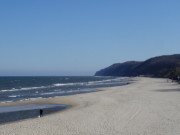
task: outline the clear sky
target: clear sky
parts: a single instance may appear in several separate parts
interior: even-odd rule
[[[160,55],[180,53],[180,0],[0,0],[0,76],[9,75],[93,75],[95,71],[96,71],[112,64],[132,60],[142,61],[148,58]]]

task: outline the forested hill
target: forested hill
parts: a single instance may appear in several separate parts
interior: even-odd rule
[[[126,77],[133,76],[138,76],[142,75],[144,76],[161,77],[165,77],[173,79],[177,79],[178,76],[180,76],[180,54],[177,54],[173,55],[168,55],[160,56],[148,59],[148,60],[140,62],[136,61],[130,61],[122,63],[117,63],[110,66],[95,73],[96,76],[128,76]]]

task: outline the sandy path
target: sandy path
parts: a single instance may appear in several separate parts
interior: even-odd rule
[[[46,99],[35,101],[29,101],[32,102],[55,103],[61,103],[73,105],[72,108],[65,111],[40,118],[27,120],[9,124],[0,125],[0,135],[68,135],[180,135],[180,86],[175,83],[167,83],[165,79],[139,78],[135,78],[136,82],[129,85],[118,87],[106,88],[102,91],[94,93],[85,94],[63,97],[50,99]],[[18,103],[12,103],[15,104],[20,104]]]

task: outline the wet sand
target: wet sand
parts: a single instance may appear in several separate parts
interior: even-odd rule
[[[4,107],[0,107],[0,124],[10,123],[11,122],[20,121],[25,119],[34,118],[42,117],[46,115],[51,114],[56,112],[61,111],[70,107],[71,106],[64,105],[48,104],[27,104],[25,105],[10,106]]]
[[[0,104],[0,106],[6,106],[17,105],[41,103],[46,104],[61,104],[70,105],[71,107],[63,111],[48,115],[41,118],[29,119],[12,123],[0,125],[0,134],[3,135],[61,135],[101,135],[99,134],[108,135],[176,135],[180,134],[180,87],[177,83],[167,82],[167,79],[162,79],[146,78],[140,77],[142,78],[133,78],[137,81],[128,85],[118,87],[104,88],[98,92],[53,98],[45,99],[40,99],[32,101],[16,102],[14,103]]]

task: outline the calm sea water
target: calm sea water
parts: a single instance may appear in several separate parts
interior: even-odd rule
[[[105,87],[118,86],[127,84],[127,81],[129,81],[129,78],[108,77],[95,77],[91,76],[81,77],[75,77],[65,76],[63,77],[0,77],[0,103],[7,102],[11,102],[23,100],[27,100],[39,98],[46,98],[51,97],[68,95],[84,93],[91,92],[95,92],[89,89],[93,88],[98,88]]]

